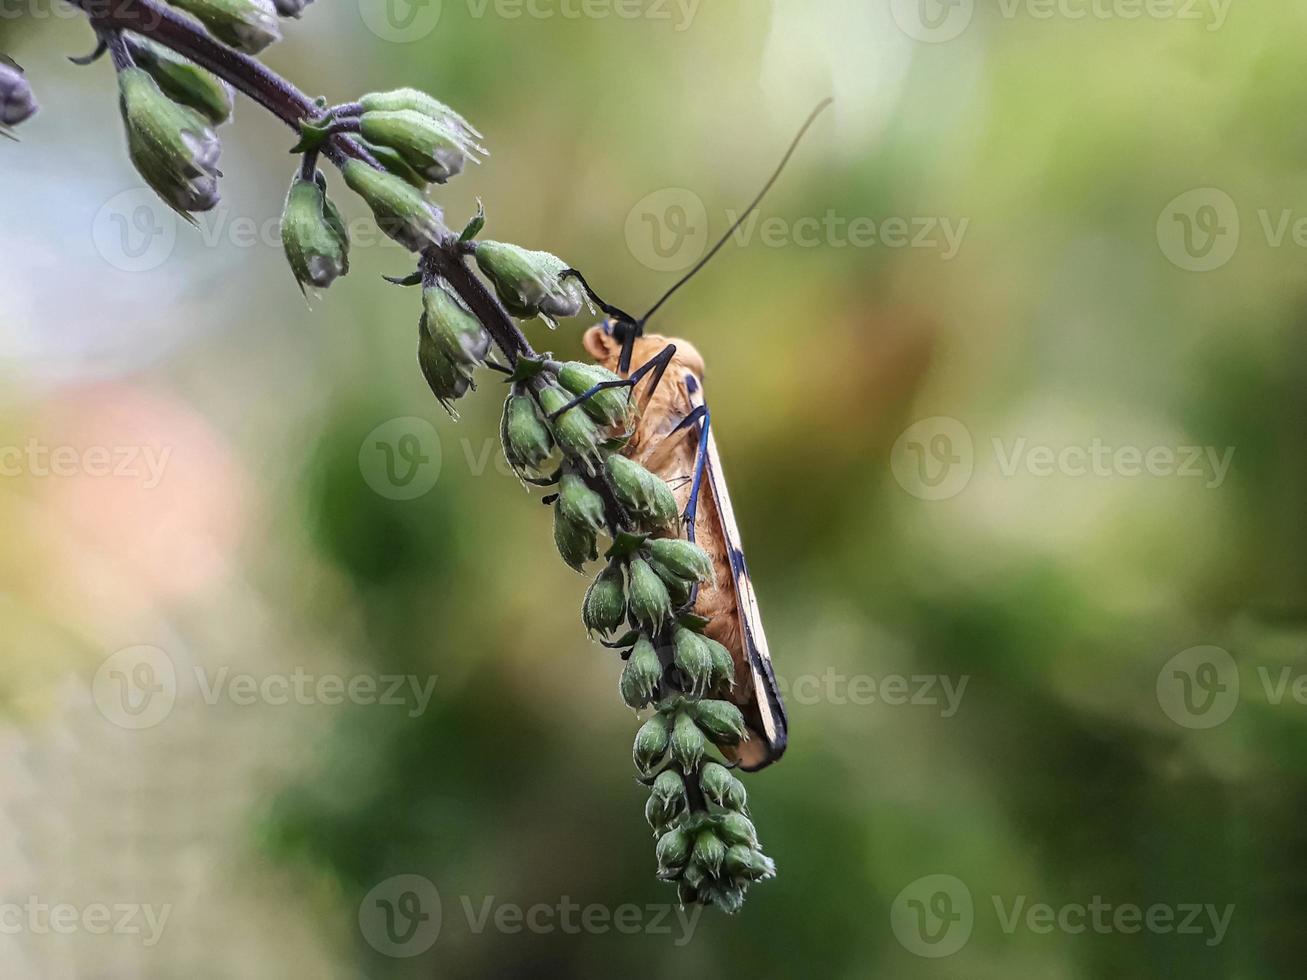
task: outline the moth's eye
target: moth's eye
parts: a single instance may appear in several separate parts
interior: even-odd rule
[[[602,325],[602,329],[606,335],[611,336],[613,335],[613,321],[609,320],[605,320]]]
[[[699,383],[696,377],[692,374],[687,373],[685,377],[685,384],[688,392],[695,395],[699,390]]]

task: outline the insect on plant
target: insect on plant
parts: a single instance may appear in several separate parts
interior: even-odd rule
[[[339,105],[311,97],[252,57],[280,38],[279,17],[299,17],[308,0],[68,0],[86,14],[97,43],[92,54],[73,63],[89,67],[107,52],[116,77],[129,157],[164,203],[189,220],[220,202],[219,128],[230,120],[234,91],[251,99],[291,127],[297,159],[281,220],[282,244],[296,285],[308,296],[349,273],[350,235],[319,164],[331,164],[372,211],[381,230],[417,256],[416,271],[389,281],[422,290],[416,354],[430,391],[451,415],[485,368],[507,377],[508,391],[500,428],[505,456],[524,484],[548,488],[556,545],[564,561],[579,573],[600,559],[600,536],[608,543],[582,605],[582,623],[606,646],[621,652],[620,696],[634,711],[650,710],[636,735],[632,759],[650,794],[644,813],[655,835],[658,877],[676,884],[680,900],[737,912],[751,883],[773,877],[776,867],[760,846],[739,772],[763,768],[785,752],[787,724],[713,433],[703,385],[704,360],[690,343],[644,333],[650,319],[717,254],[770,190],[828,99],[812,113],[764,189],[725,236],[641,318],[632,317],[598,297],[580,273],[556,255],[480,238],[487,221],[483,207],[456,234],[428,194],[478,160],[484,137],[458,111],[412,87],[370,93]],[[541,318],[550,323],[580,315],[588,298],[611,318],[585,332],[583,344],[595,363],[561,362],[535,351],[518,323]],[[10,62],[0,62],[0,134],[32,117],[37,105],[25,74]]]

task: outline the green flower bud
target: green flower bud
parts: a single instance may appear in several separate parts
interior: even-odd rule
[[[164,95],[147,72],[139,68],[128,68],[118,73],[121,110],[126,129],[130,156],[139,173],[165,202],[182,214],[212,209],[219,202],[217,163],[222,147],[213,130],[202,116],[193,110],[177,104]]]
[[[636,514],[647,528],[661,529],[676,521],[679,515],[675,498],[665,482],[638,463],[614,452],[607,459],[606,466],[619,502]]]
[[[554,439],[567,455],[579,460],[593,473],[602,435],[594,423],[584,412],[572,411],[564,414],[551,423]],[[539,391],[540,403],[548,417],[563,407],[572,399],[560,388],[551,384]]]
[[[667,587],[670,596],[674,604],[678,608],[688,602],[693,583],[679,577],[664,565],[650,556],[646,559],[651,567]]]
[[[370,143],[393,148],[413,170],[428,180],[442,184],[463,171],[469,159],[478,162],[470,147],[458,134],[431,118],[413,110],[365,112],[360,119],[361,133]]]
[[[649,489],[652,502],[650,507],[644,515],[646,519],[646,527],[650,530],[663,530],[678,525],[680,516],[679,509],[673,493],[664,480],[650,473],[651,483]]]
[[[413,251],[419,251],[429,244],[436,242],[440,235],[440,225],[423,195],[400,177],[380,171],[361,161],[352,159],[345,164],[342,172],[348,185],[365,200],[377,219],[380,227],[388,236]]]
[[[696,834],[692,852],[694,861],[715,877],[720,874],[721,867],[726,855],[726,846],[711,828],[703,828]]]
[[[712,683],[713,662],[710,652],[700,635],[688,629],[678,627],[674,633],[674,661],[690,685],[691,692],[697,695],[707,692]]]
[[[275,9],[279,16],[285,18],[299,18],[304,10],[312,0],[274,0]]]
[[[659,869],[659,875],[670,876],[679,871],[688,863],[695,840],[683,830],[677,829],[668,832],[659,838],[655,848]]]
[[[697,544],[681,538],[657,538],[648,543],[651,556],[678,577],[687,580],[706,583],[716,580],[711,560]]]
[[[706,799],[719,805],[723,805],[731,782],[734,778],[728,769],[718,763],[709,762],[704,765],[699,777],[699,785]]]
[[[568,473],[563,475],[560,481],[560,505],[567,519],[594,532],[600,532],[605,526],[605,512],[603,498],[588,486],[583,478],[574,473]]]
[[[580,407],[596,421],[609,426],[623,424],[627,420],[630,408],[630,388],[608,388],[594,393]],[[618,375],[600,366],[573,361],[564,363],[558,374],[559,383],[574,396],[580,396],[599,384],[623,380]]]
[[[584,564],[598,557],[596,536],[586,529],[575,525],[563,517],[557,503],[554,508],[555,513],[554,530],[555,543],[565,563],[578,572],[583,571]]]
[[[756,848],[758,844],[756,829],[751,821],[741,813],[731,812],[721,816],[717,822],[717,832],[728,845],[735,844],[741,844]]]
[[[733,776],[727,788],[723,805],[729,809],[742,813],[748,813],[747,798],[747,791],[742,781]]]
[[[716,882],[711,882],[703,888],[703,900],[708,904],[714,905],[727,914],[733,915],[740,911],[745,901],[745,889],[735,885],[726,885]]]
[[[143,38],[129,36],[127,42],[135,64],[150,74],[162,92],[175,102],[197,111],[216,127],[230,119],[233,108],[233,96],[231,88],[211,73],[162,46]]]
[[[611,562],[599,575],[587,590],[583,605],[583,621],[588,631],[609,635],[621,625],[625,617],[625,599],[621,567]]]
[[[652,796],[646,801],[645,816],[647,821],[654,832],[655,836],[660,835],[669,829],[671,823],[677,814],[669,811],[664,801]]]
[[[730,652],[720,643],[704,635],[702,639],[712,659],[712,673],[710,685],[710,690],[718,690],[724,688],[728,690],[733,689],[735,684],[735,664]]]
[[[667,802],[676,803],[678,808],[686,802],[686,789],[683,777],[674,769],[669,768],[660,773],[654,783],[652,790],[653,795]]]
[[[651,771],[662,759],[669,747],[669,732],[666,718],[660,715],[655,715],[644,723],[636,734],[633,750],[633,760],[638,770],[644,773]]]
[[[466,119],[450,107],[422,91],[410,88],[405,88],[366,95],[359,101],[365,112],[392,112],[410,110],[421,113],[469,139],[482,136]]]
[[[506,401],[501,427],[501,440],[507,459],[515,471],[536,470],[551,456],[553,445],[552,437],[532,398],[528,395],[516,392],[509,395]]]
[[[401,154],[391,147],[369,143],[365,140],[360,140],[361,144],[382,166],[387,171],[401,178],[408,184],[418,190],[423,192],[430,182],[410,166]]]
[[[524,319],[540,315],[552,324],[556,319],[574,316],[581,311],[585,295],[574,279],[562,280],[561,275],[567,268],[567,264],[552,254],[524,249],[514,245],[484,240],[477,246],[476,257],[479,268],[491,281],[500,299],[514,316]]]
[[[0,57],[0,127],[18,125],[34,115],[38,108],[32,89],[23,72],[16,66]]]
[[[281,39],[280,29],[272,3],[268,0],[170,0],[171,5],[193,15],[220,41],[248,54],[256,54]]]
[[[624,701],[627,705],[637,710],[646,706],[654,700],[659,689],[663,671],[662,665],[655,649],[647,637],[641,636],[634,647],[622,673],[619,688]]]
[[[727,850],[724,863],[727,872],[736,878],[752,881],[758,881],[775,877],[775,866],[772,860],[749,844],[732,844]]]
[[[418,356],[420,368],[432,392],[451,416],[456,415],[451,404],[465,395],[471,386],[472,374],[469,366],[452,361],[441,351],[424,327],[420,325]]]
[[[629,585],[629,608],[633,620],[653,633],[671,614],[671,601],[666,586],[645,561],[637,557],[631,559],[628,565]]]
[[[313,180],[296,179],[289,190],[281,221],[281,236],[287,260],[301,289],[307,284],[320,289],[328,288],[338,277],[349,273],[349,238],[340,214],[325,194],[325,180],[319,172]]]
[[[682,710],[677,713],[673,726],[671,741],[672,756],[685,772],[696,771],[706,749],[706,740],[691,716]]]
[[[441,351],[454,362],[470,366],[480,366],[484,363],[491,342],[489,334],[479,320],[464,307],[460,299],[441,282],[423,288],[424,327]]]
[[[739,708],[729,702],[718,700],[706,700],[698,702],[694,707],[699,725],[715,744],[726,746],[736,745],[743,739],[747,738],[744,720]]]

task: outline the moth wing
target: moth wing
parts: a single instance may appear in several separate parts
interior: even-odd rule
[[[761,727],[757,733],[763,745],[755,738],[740,744],[739,754],[741,768],[752,772],[779,760],[787,745],[788,735],[787,715],[777,684],[758,602],[745,559],[740,536],[714,435],[709,425],[704,479],[713,496],[727,553],[732,579],[732,585],[741,627],[741,640],[748,660]],[[701,382],[690,393],[690,399],[695,408],[705,404]]]

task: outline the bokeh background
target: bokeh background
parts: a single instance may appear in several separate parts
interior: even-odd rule
[[[741,916],[680,917],[659,882],[628,753],[636,722],[616,697],[617,658],[587,641],[577,618],[584,583],[553,554],[548,514],[507,474],[494,443],[501,392],[486,382],[452,422],[431,399],[414,364],[417,296],[380,280],[411,267],[335,180],[356,235],[353,273],[307,307],[281,258],[275,224],[292,166],[289,131],[246,101],[225,131],[223,205],[190,229],[145,195],[125,156],[109,64],[68,64],[92,45],[87,26],[54,0],[13,0],[0,20],[0,46],[28,69],[44,110],[0,149],[0,649],[0,974],[13,978],[800,976],[914,978],[1297,977],[1304,953],[1307,727],[1305,287],[1307,235],[1307,12],[1268,0],[1135,3],[1130,0],[717,0],[698,2],[322,0],[264,58],[307,90],[340,101],[384,87],[415,84],[456,105],[484,131],[493,156],[435,194],[456,227],[485,200],[489,236],[558,252],[625,308],[643,309],[728,226],[819,98],[836,97],[758,217],[662,315],[660,328],[694,341],[709,363],[707,392],[792,722],[792,746],[781,764],[748,780],[754,815],[780,877],[754,889]],[[563,357],[580,354],[580,319],[530,337]]]

